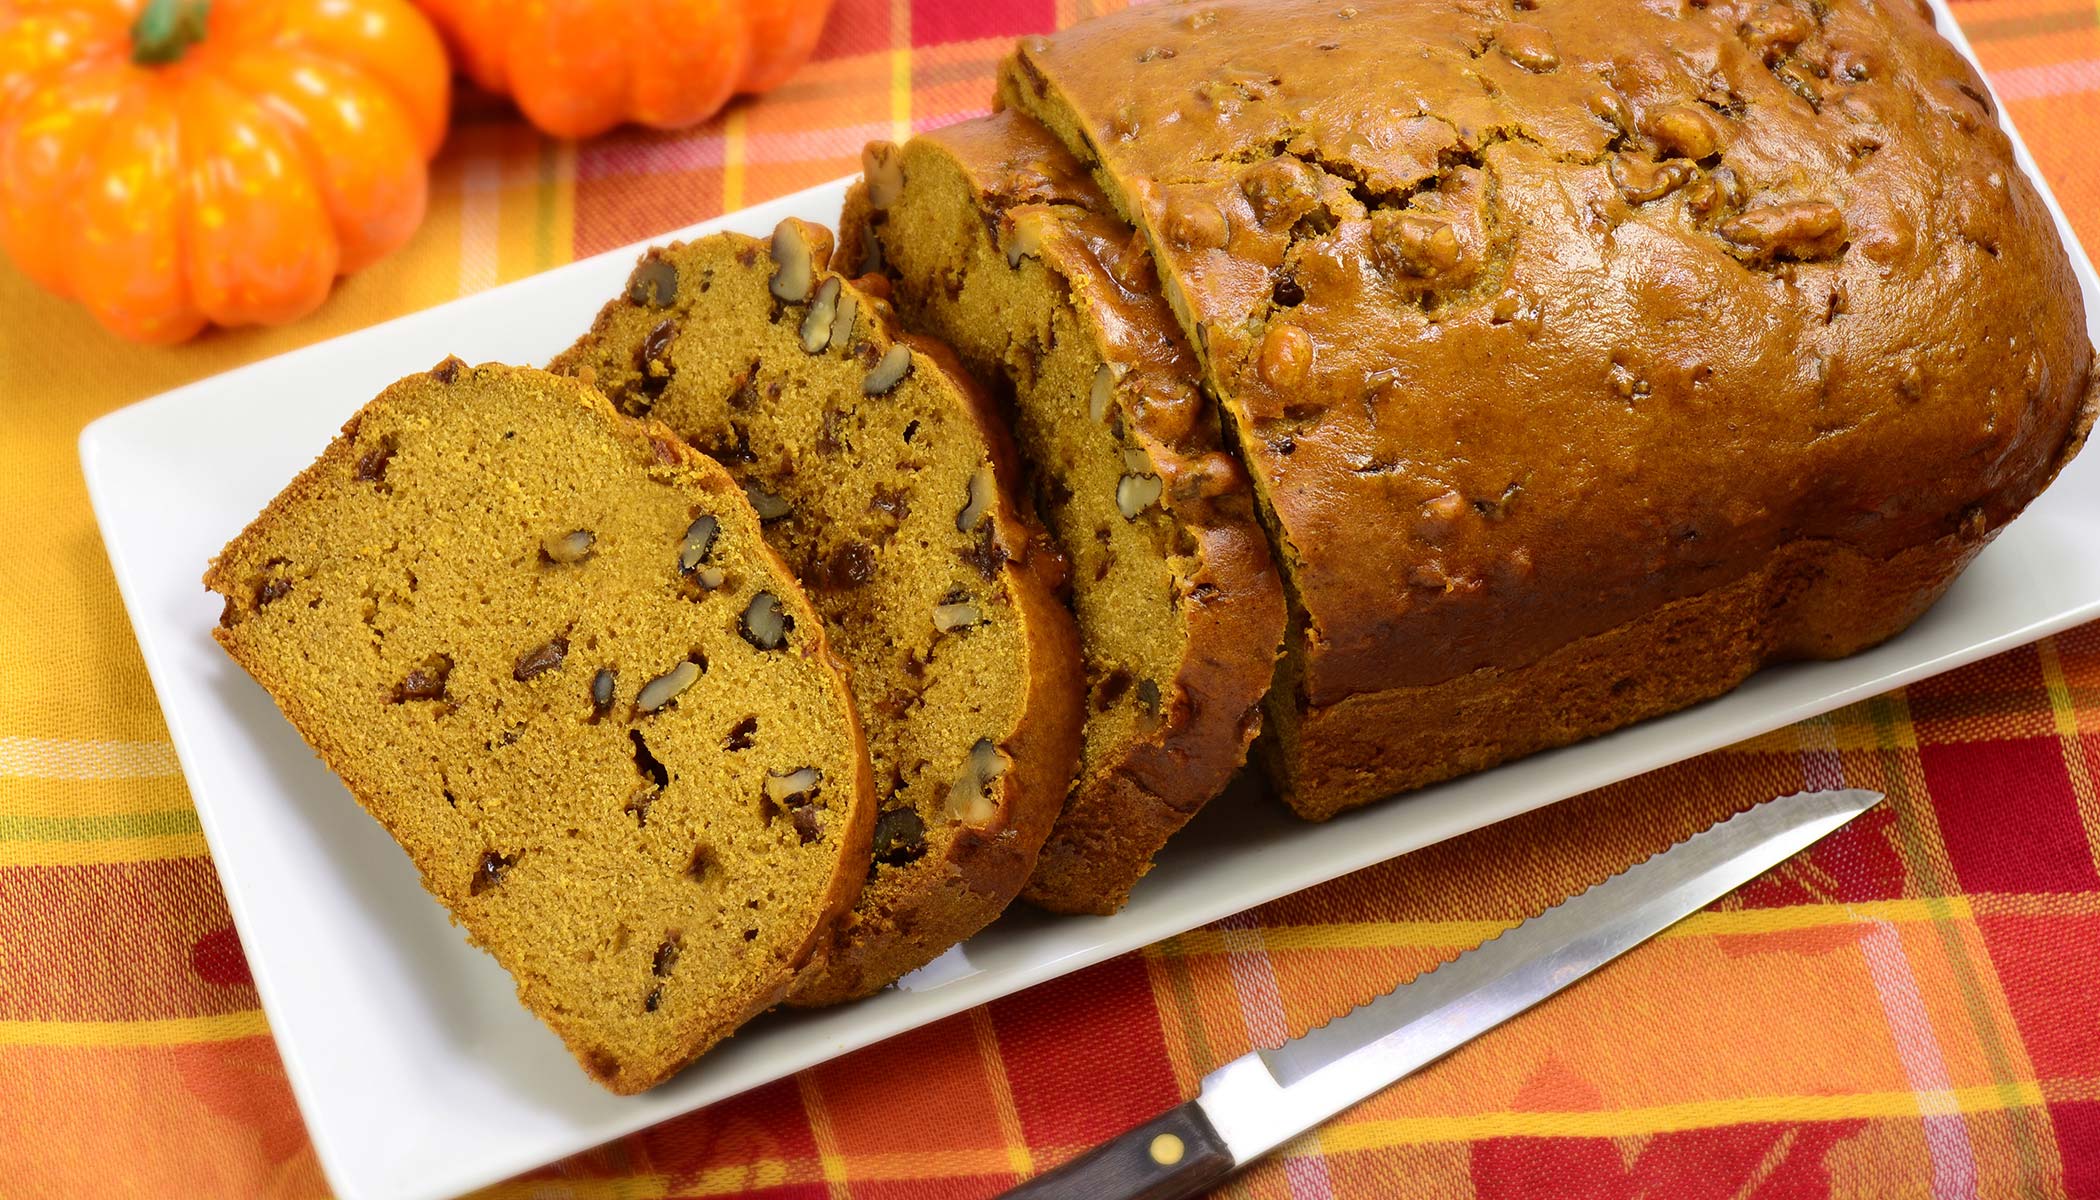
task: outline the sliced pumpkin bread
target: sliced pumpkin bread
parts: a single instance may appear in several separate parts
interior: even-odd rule
[[[802,574],[833,643],[847,661],[867,729],[879,800],[873,868],[855,912],[789,996],[796,1004],[827,1004],[872,992],[931,959],[998,916],[1028,878],[1075,769],[1082,696],[1073,620],[1053,593],[1063,563],[1009,494],[1018,471],[1003,425],[941,347],[896,335],[885,299],[830,269],[831,234],[790,220],[767,242],[729,233],[650,251],[592,329],[553,366],[592,379],[626,410],[659,419],[720,458],[750,491],[774,548]]]
[[[867,868],[874,809],[866,750],[842,670],[800,586],[767,543],[739,485],[661,426],[629,421],[584,384],[538,371],[448,362],[389,387],[212,564],[204,582],[226,599],[217,641],[270,692],[303,736],[412,857],[428,889],[515,978],[521,1002],[559,1033],[588,1072],[611,1090],[628,1094],[658,1083],[778,1000],[856,895]]]
[[[1120,908],[1161,847],[1243,765],[1283,636],[1286,607],[1244,471],[1223,444],[1218,418],[1200,388],[1200,371],[1152,277],[1146,250],[1063,146],[1026,116],[1006,112],[868,149],[866,180],[850,194],[841,240],[887,273],[903,321],[947,340],[980,375],[1012,389],[1020,445],[1035,470],[1035,497],[1072,564],[1072,597],[1084,649],[1090,699],[1081,770],[1024,896],[1054,911],[1106,913]]]

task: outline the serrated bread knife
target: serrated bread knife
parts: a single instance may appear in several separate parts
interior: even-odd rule
[[[1007,1193],[1008,1200],[1175,1200],[1200,1194],[1237,1169],[1554,994],[1829,834],[1881,801],[1880,793],[1855,789],[1803,793],[1775,799],[1729,818],[1473,948],[1457,958],[1276,1049],[1250,1053],[1203,1077],[1199,1097]]]

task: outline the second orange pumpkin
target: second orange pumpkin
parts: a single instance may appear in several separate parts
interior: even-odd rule
[[[533,124],[555,136],[583,139],[628,121],[664,129],[684,128],[714,115],[735,93],[764,91],[780,83],[810,56],[829,11],[828,0],[471,0],[415,0],[442,29],[463,72],[485,89],[510,96]]]

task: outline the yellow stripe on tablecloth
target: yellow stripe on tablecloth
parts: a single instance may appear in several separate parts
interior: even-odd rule
[[[0,736],[0,778],[21,778],[55,780],[98,780],[163,778],[180,776],[180,768],[171,743],[162,741],[84,740],[49,738]]]
[[[2080,1103],[2100,1103],[2100,1078],[2050,1078],[2041,1080],[2038,1085],[2044,1100],[2051,1104]]]
[[[1322,1130],[1322,1144],[1331,1153],[1413,1144],[1472,1141],[1500,1137],[1628,1137],[1743,1124],[1900,1118],[2040,1107],[2045,1103],[2040,1087],[2029,1080],[2008,1085],[1983,1085],[1923,1093],[1900,1090],[1840,1095],[1761,1096],[1705,1100],[1653,1107],[1583,1112],[1511,1112],[1396,1118],[1334,1124]]]
[[[829,1195],[835,1200],[847,1200],[849,1179],[845,1159],[839,1148],[838,1138],[827,1106],[813,1072],[806,1071],[797,1076],[798,1093],[804,1107]]]
[[[45,816],[0,812],[0,842],[88,842],[158,837],[196,833],[199,827],[194,808],[185,807],[160,811],[110,814]]]
[[[201,832],[172,833],[103,840],[52,840],[0,841],[0,867],[97,865],[209,856],[208,846]]]
[[[2100,915],[2100,891],[2070,893],[1975,893],[1966,897],[1973,912],[1981,916],[2003,916],[2053,918]]]
[[[111,818],[185,810],[193,807],[185,783],[179,775],[157,778],[128,778],[104,780],[43,779],[0,775],[0,823],[10,818],[59,818],[76,819]]]
[[[723,130],[723,152],[722,205],[725,212],[735,212],[745,206],[748,145],[748,123],[745,106],[736,104],[725,115]]]
[[[2079,713],[2066,679],[2055,639],[2043,639],[2036,647],[2046,692],[2061,745],[2065,767],[2088,846],[2096,864],[2100,866],[2100,791],[2088,768],[2079,726]]]
[[[500,226],[502,207],[501,160],[494,151],[480,148],[470,151],[463,148],[455,159],[458,182],[457,220],[459,245],[457,291],[462,296],[494,286],[501,279]]]
[[[706,1168],[687,1180],[682,1186],[680,1194],[687,1196],[742,1196],[752,1191],[785,1186],[792,1178],[789,1164],[781,1159],[763,1158],[744,1163]]]
[[[171,746],[165,741],[90,740],[0,736],[0,863],[112,861],[106,851],[88,852],[84,859],[79,847],[83,843],[132,841],[173,836],[194,837],[199,826]],[[157,850],[118,852],[115,861],[160,856]]]
[[[552,1196],[560,1196],[567,1200],[653,1200],[670,1195],[670,1181],[663,1175],[639,1175],[626,1177],[593,1179],[566,1177],[557,1179],[533,1178],[509,1180],[472,1193],[474,1200],[540,1200]],[[705,1190],[681,1192],[685,1195],[729,1194],[749,1184],[740,1184],[738,1188],[712,1192]]]
[[[1003,1151],[987,1148],[869,1154],[835,1159],[826,1172],[836,1194],[843,1194],[846,1178],[857,1183],[996,1177],[1011,1173]],[[710,1167],[680,1181],[678,1196],[737,1196],[786,1185],[796,1179],[798,1164],[777,1158],[761,1158],[730,1165]],[[475,1200],[507,1200],[553,1193],[567,1195],[572,1186],[606,1187],[620,1181],[526,1180],[511,1181],[473,1194]],[[591,1190],[577,1195],[616,1197],[627,1193]],[[660,1191],[642,1191],[631,1195],[646,1197],[667,1194]],[[639,1180],[652,1187],[660,1177],[646,1177]]]
[[[571,261],[574,255],[574,215],[577,145],[574,141],[550,139],[542,142],[539,156],[540,182],[537,208],[539,217],[535,243],[536,270],[545,270]]]
[[[260,1008],[206,1016],[130,1021],[0,1021],[0,1045],[26,1045],[68,1047],[152,1046],[214,1042],[269,1035],[269,1026]]]
[[[1186,957],[1141,953],[1140,960],[1145,966],[1156,1012],[1160,1021],[1165,1052],[1177,1085],[1184,1093],[1193,1093],[1204,1071],[1214,1060],[1204,1037]]]
[[[1004,1150],[993,1148],[951,1148],[934,1151],[904,1151],[858,1154],[837,1159],[839,1174],[855,1183],[885,1182],[905,1180],[1001,1177],[1011,1172]],[[1084,1147],[1069,1149],[1053,1161],[1061,1161]],[[835,1185],[835,1190],[844,1195],[843,1186]],[[1039,1162],[1048,1157],[1038,1153]]]
[[[1806,722],[1782,727],[1714,752],[1711,757],[1724,761],[1727,756],[1762,753],[1797,754],[1803,750],[1806,739],[1815,738],[1816,749],[1847,753],[1915,750],[1918,744],[1915,730],[1907,720],[1894,728],[1881,721],[1870,700],[1849,705],[1824,715],[1819,726]]]
[[[890,85],[891,115],[890,140],[901,143],[908,139],[912,132],[911,121],[913,104],[912,83],[912,55],[911,0],[893,0],[890,7],[891,19]]]
[[[496,160],[499,193],[494,230],[497,260],[497,282],[507,283],[544,271],[566,260],[569,246],[562,246],[559,260],[554,255],[550,199],[558,166],[551,142],[519,127],[504,125],[492,127],[491,149]]]
[[[1870,716],[1886,733],[1879,780],[1861,780],[1886,792],[1894,815],[1893,841],[1904,862],[1907,886],[1925,894],[1922,902],[1939,916],[1925,928],[1937,938],[1945,957],[1949,994],[1960,1003],[1985,1068],[1998,1081],[1995,1087],[2005,1113],[2005,1159],[2024,1172],[2039,1172],[2052,1137],[2046,1113],[2010,1102],[2033,1075],[2020,1030],[1973,921],[1959,919],[1975,911],[1964,895],[1939,825],[1938,809],[1932,802],[1907,691],[1896,690],[1852,706]],[[1942,1025],[1943,1042],[1952,1028]]]
[[[1032,1156],[1019,1114],[995,1029],[987,1008],[981,1006],[970,1011],[968,1018],[987,1082],[991,1090],[1000,1134],[1005,1143],[1009,1170],[1024,1178],[1035,1174]]]
[[[1867,922],[1920,923],[1943,919],[1967,920],[1972,916],[1967,897],[1955,897],[1699,912],[1660,934],[1671,938],[1755,935]],[[1264,927],[1261,935],[1268,952],[1287,950],[1375,949],[1418,946],[1473,946],[1513,927],[1515,922],[1479,921],[1395,921]],[[1152,947],[1148,952],[1166,955],[1211,955],[1228,953],[1229,931],[1203,929],[1185,933]]]

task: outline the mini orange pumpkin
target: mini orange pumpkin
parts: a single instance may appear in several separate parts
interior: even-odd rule
[[[586,138],[628,121],[668,130],[686,127],[712,117],[736,92],[755,93],[774,88],[808,60],[831,7],[826,0],[416,0],[444,32],[464,72],[484,89],[511,97],[528,119],[545,132],[565,138]]]
[[[430,159],[444,136],[449,104],[449,69],[441,42],[425,17],[401,0],[0,0],[0,244],[29,277],[53,292],[81,301],[107,328],[135,340],[162,343],[184,340],[206,325],[281,324],[317,308],[338,274],[357,270],[401,245],[423,219]]]

